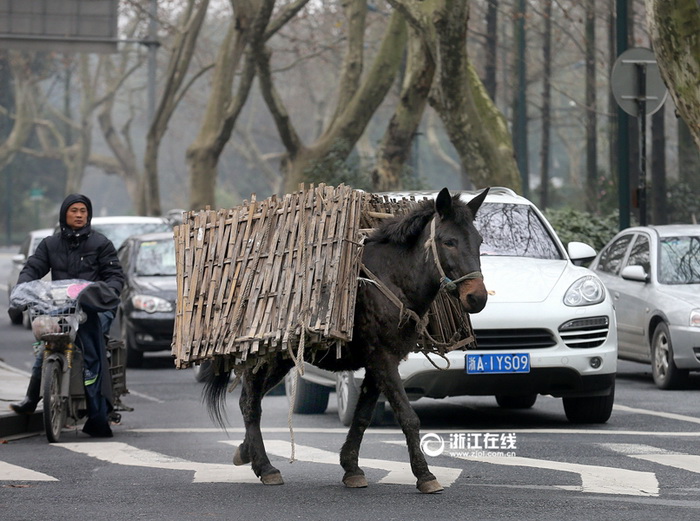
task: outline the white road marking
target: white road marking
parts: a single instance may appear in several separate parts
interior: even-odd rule
[[[0,481],[59,481],[55,478],[43,473],[34,471],[23,467],[0,461]]]
[[[405,463],[387,460],[360,457],[359,466],[363,468],[372,468],[387,471],[387,475],[382,478],[379,483],[388,484],[415,485],[416,479],[411,470],[407,459]],[[340,467],[338,453],[299,444],[295,443],[295,460],[328,464]],[[430,465],[431,470],[443,487],[450,487],[463,471],[458,468]],[[288,458],[291,457],[291,443],[283,440],[265,440],[265,446],[267,453]],[[235,445],[239,443],[227,440],[221,442],[230,445]]]
[[[581,476],[581,487],[559,486],[554,487],[569,490],[577,490],[588,493],[611,494],[639,496],[659,496],[659,485],[654,473],[634,471],[609,467],[578,464],[520,457],[471,457],[464,455],[456,455],[455,457],[466,460],[506,466],[518,466],[577,473]]]
[[[681,469],[695,473],[700,473],[700,456],[680,453],[667,450],[647,445],[623,444],[616,444],[599,444],[602,446],[609,449],[626,455],[633,458]]]
[[[209,483],[216,482],[239,483],[256,483],[260,481],[249,468],[220,464],[200,463],[174,457],[151,451],[139,449],[121,442],[97,442],[83,443],[60,443],[51,446],[62,448],[86,455],[110,463],[127,466],[156,468],[172,470],[185,470],[194,472],[193,483]]]
[[[672,413],[636,408],[615,404],[613,409],[621,411],[654,416],[681,421],[700,424],[700,418],[696,417]]]
[[[165,401],[145,394],[134,391],[130,389],[128,394],[135,396],[154,402],[159,403],[166,403]]]

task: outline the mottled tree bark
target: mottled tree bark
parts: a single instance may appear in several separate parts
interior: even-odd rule
[[[646,0],[647,22],[661,73],[680,115],[687,124],[697,146],[700,147],[700,82],[700,38],[700,6],[697,0]]]

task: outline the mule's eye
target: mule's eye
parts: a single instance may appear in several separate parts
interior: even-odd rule
[[[457,241],[453,239],[448,239],[443,242],[444,246],[451,248],[453,248],[457,246]]]

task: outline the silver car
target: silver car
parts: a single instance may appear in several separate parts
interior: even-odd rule
[[[654,381],[660,389],[682,388],[690,371],[700,371],[700,225],[665,225],[629,228],[617,234],[601,251],[591,265],[612,295],[616,310],[620,359],[651,363]]]

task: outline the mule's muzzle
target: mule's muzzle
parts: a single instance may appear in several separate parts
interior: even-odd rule
[[[487,302],[488,294],[482,278],[476,278],[462,282],[457,288],[459,299],[465,311],[469,313],[477,313],[483,310]]]

